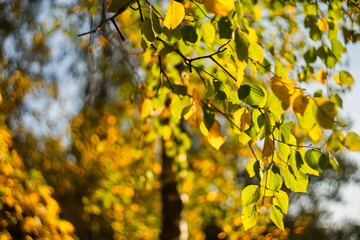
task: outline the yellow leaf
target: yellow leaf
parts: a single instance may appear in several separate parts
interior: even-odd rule
[[[308,96],[304,96],[301,90],[297,90],[291,98],[291,103],[292,109],[294,113],[300,113],[303,117],[306,108],[309,102],[309,98],[310,99]]]
[[[320,141],[322,136],[321,131],[321,129],[316,123],[309,132],[308,134],[310,138],[313,142],[318,142]]]
[[[275,148],[274,141],[267,136],[265,138],[264,145],[262,153],[263,157],[270,157],[274,152]]]
[[[320,18],[322,19],[318,20],[318,26],[320,31],[325,31],[329,30],[329,27],[327,22],[325,18]]]
[[[296,84],[292,79],[275,76],[271,79],[271,88],[274,93],[281,101],[289,103],[289,99],[295,92],[296,88]]]
[[[203,134],[205,136],[209,135],[208,134],[208,129],[206,127],[204,122],[202,121],[199,128],[200,128],[200,130]]]
[[[185,10],[184,5],[174,0],[171,0],[171,1],[166,11],[165,19],[164,20],[163,25],[169,29],[174,29],[180,25],[185,16]]]
[[[193,126],[199,126],[202,121],[203,115],[201,111],[201,99],[199,94],[197,90],[194,87],[193,92],[193,99],[191,107],[188,112],[184,115],[184,119],[187,120],[188,123]]]
[[[246,108],[241,108],[234,112],[234,118],[235,124],[239,127],[241,131],[245,131],[246,130],[250,127],[251,123],[251,115]]]
[[[222,146],[226,139],[226,137],[222,136],[221,131],[221,127],[220,123],[216,120],[215,119],[212,127],[208,133],[207,137],[208,139],[209,144],[215,148],[217,150],[219,150],[221,146]]]
[[[255,5],[253,9],[254,13],[254,17],[256,21],[257,20],[261,19],[261,10],[260,6],[256,5]]]
[[[223,16],[227,16],[230,11],[234,8],[234,0],[203,0],[203,3],[205,8],[209,13],[213,13],[218,14]]]
[[[318,73],[317,72],[316,80],[321,83],[324,84],[326,83],[328,73],[327,75],[327,73],[324,69],[320,69]]]
[[[248,34],[246,35],[249,42],[250,43],[257,43],[258,41],[258,37],[255,29],[254,29],[250,27],[248,27],[247,30],[248,30]]]
[[[167,125],[163,127],[163,137],[164,141],[169,141],[171,137],[172,133],[172,130],[169,125]]]
[[[334,80],[338,85],[342,86],[342,84],[340,80],[340,78],[338,74],[335,74],[334,76]]]
[[[186,179],[183,184],[183,189],[182,189],[184,193],[189,194],[192,192],[193,188],[193,184],[191,180]]]
[[[248,64],[244,61],[238,61],[237,64],[237,80],[236,84],[238,88],[240,87],[244,79],[244,72],[247,65]]]
[[[145,118],[150,115],[153,109],[153,104],[152,100],[148,98],[145,98],[141,100],[138,107],[139,108],[140,118]]]

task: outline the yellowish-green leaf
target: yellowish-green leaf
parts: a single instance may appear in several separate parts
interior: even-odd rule
[[[260,199],[261,195],[261,188],[257,185],[248,185],[242,192],[242,202],[243,206],[248,206],[252,204],[256,204]]]
[[[245,84],[241,85],[238,91],[238,93],[239,99],[252,106],[253,107],[261,107],[265,106],[267,99],[267,94],[266,90],[258,85],[253,83],[248,83],[250,84]]]
[[[270,217],[271,219],[277,227],[284,231],[283,214],[281,211],[280,207],[276,206],[277,205],[272,205],[270,209]]]
[[[341,169],[337,160],[329,151],[329,161],[332,166],[336,171],[340,173],[341,171]]]
[[[214,26],[209,22],[205,22],[201,27],[201,32],[204,43],[209,46],[212,46],[213,43],[215,38],[216,33],[215,30]]]
[[[257,176],[259,177],[260,166],[259,163],[256,158],[251,158],[246,165],[246,169],[248,173],[250,178],[255,177],[253,176]]]
[[[281,208],[282,213],[287,213],[289,202],[289,198],[286,192],[280,190],[275,193],[275,196],[273,200],[273,204],[279,206],[280,210]]]
[[[360,140],[359,135],[353,132],[350,132],[346,135],[344,145],[351,151],[359,151],[360,149]]]
[[[241,217],[242,222],[245,230],[247,230],[256,225],[256,216],[257,211],[256,204],[251,204],[253,205],[245,206],[243,207]]]
[[[343,148],[344,136],[341,131],[335,130],[329,137],[326,142],[326,146],[330,151],[334,152],[341,151]]]
[[[182,3],[178,2],[174,0],[171,0],[171,1],[166,11],[166,13],[165,18],[163,23],[164,27],[168,28],[169,29],[174,29],[180,25],[185,16],[185,9]]]
[[[307,163],[312,169],[316,170],[320,173],[324,170],[328,162],[328,159],[325,154],[324,155],[321,151],[313,149],[311,149],[307,151],[305,155],[305,159]]]

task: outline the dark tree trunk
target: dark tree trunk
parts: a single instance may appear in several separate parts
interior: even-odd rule
[[[179,239],[180,235],[180,230],[179,225],[181,218],[181,213],[183,206],[179,193],[177,189],[176,177],[176,173],[172,169],[174,158],[166,156],[165,146],[163,141],[162,164],[162,169],[161,180],[162,186],[161,190],[162,204],[162,230],[160,236],[160,240],[175,240]]]

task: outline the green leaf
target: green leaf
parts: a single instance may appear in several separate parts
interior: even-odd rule
[[[257,214],[256,204],[254,204],[247,206],[243,206],[242,212],[241,215],[242,222],[245,229],[246,230],[247,230],[252,227],[256,225],[256,212]]]
[[[344,48],[342,44],[339,40],[335,39],[332,39],[331,42],[331,50],[334,55],[337,59],[338,60],[340,60],[340,58],[343,52],[347,50],[345,49],[344,51]]]
[[[332,166],[336,171],[340,173],[341,171],[341,169],[337,160],[329,151],[329,161]]]
[[[295,192],[306,192],[308,184],[308,178],[301,169],[302,165],[303,165],[302,161],[303,160],[296,157],[296,151],[292,151],[289,157],[288,164],[288,166],[281,164],[279,166],[281,173],[283,176],[286,187]]]
[[[242,33],[236,32],[235,34],[235,38],[236,50],[237,58],[241,61],[247,61],[248,59],[249,53],[249,49],[248,51],[249,44],[246,38]]]
[[[281,211],[280,207],[276,206],[277,205],[272,205],[270,209],[270,217],[271,219],[277,227],[284,231],[283,215]]]
[[[314,98],[314,101],[313,110],[315,114],[317,123],[323,128],[326,129],[332,129],[334,125],[334,119],[337,114],[336,104],[325,98]],[[305,113],[304,116],[305,118]]]
[[[209,132],[212,127],[214,123],[214,117],[215,115],[212,109],[211,109],[205,104],[204,103],[203,108],[204,117],[203,120],[205,125],[208,130],[209,130]]]
[[[215,29],[211,23],[209,22],[205,22],[201,27],[201,32],[204,43],[210,47],[211,47],[214,41],[216,33]]]
[[[223,38],[227,39],[231,39],[232,38],[232,34],[233,30],[232,31],[232,26],[231,22],[228,17],[223,17],[219,20],[218,25],[219,31],[219,35],[220,39]]]
[[[307,151],[306,150],[305,159],[305,160],[310,167],[320,172],[321,173],[325,168],[328,162],[328,160],[327,156],[320,151],[319,150],[311,149]]]
[[[264,55],[262,47],[259,44],[255,43],[250,43],[249,48],[249,57],[256,63],[262,63],[262,62],[264,59]]]
[[[145,18],[145,19],[141,24],[141,29],[142,33],[149,42],[153,42],[155,38],[155,35],[152,28],[151,20],[149,18]]]
[[[291,151],[290,147],[286,144],[279,142],[278,143],[278,153],[281,159],[286,162],[288,161],[288,158],[291,153]]]
[[[349,72],[345,71],[340,71],[339,74],[340,83],[343,85],[353,85],[353,78],[351,74]]]
[[[330,100],[336,104],[336,106],[342,108],[343,106],[343,101],[341,97],[337,94],[332,94],[330,98]]]
[[[275,75],[277,76],[286,78],[288,74],[287,70],[284,68],[280,60],[276,58],[275,61]]]
[[[151,19],[152,27],[155,33],[160,34],[162,33],[162,28],[160,24],[159,17],[155,12],[155,11],[152,10],[152,7],[151,10]]]
[[[333,152],[338,152],[336,151],[342,150],[343,146],[344,136],[340,131],[336,130],[334,130],[332,134],[329,137],[326,142],[326,146],[329,150]]]
[[[267,94],[265,89],[264,89],[258,85],[253,83],[248,83],[250,84],[245,84],[241,85],[238,91],[238,95],[240,100],[241,100],[253,107],[263,107],[266,103],[266,98]]]
[[[283,180],[282,179],[280,175],[280,171],[278,167],[277,166],[273,166],[271,169],[266,172],[261,180],[261,186],[265,188],[265,196],[273,196],[275,192],[276,192],[281,188]]]
[[[273,204],[277,206],[281,209],[282,213],[287,213],[289,202],[289,198],[286,192],[280,190],[274,194]]]
[[[279,131],[280,129],[279,134],[281,134],[281,136],[280,136],[282,141],[287,142],[285,143],[289,142],[290,137],[292,130],[294,126],[294,122],[292,121],[289,122],[285,123],[281,125]]]
[[[174,84],[172,86],[174,93],[185,96],[187,95],[187,87],[182,85]]]
[[[355,133],[354,132],[350,132],[346,135],[344,145],[351,151],[359,151],[360,149],[360,140],[359,136]]]
[[[130,5],[136,1],[134,0],[113,0],[107,10],[107,12],[122,12]]]
[[[189,25],[186,25],[188,26],[184,26],[181,30],[181,33],[183,40],[186,44],[195,44],[197,42],[198,38],[198,36],[196,32],[195,28]]]
[[[262,63],[264,59],[264,55],[262,47],[256,43],[250,43],[248,50],[249,52],[249,59],[250,57],[249,64],[249,68],[255,72],[257,72],[257,64],[261,64]]]
[[[257,176],[259,180],[260,178],[260,173],[259,175],[260,171],[259,173],[260,169],[260,166],[259,161],[256,160],[256,158],[251,158],[246,165],[246,169],[248,173],[250,178],[255,177],[253,176]]]
[[[308,65],[309,64],[315,62],[317,57],[317,53],[315,48],[313,47],[312,47],[305,53],[304,58]]]
[[[265,119],[264,115],[259,111],[261,110],[255,109],[254,108],[252,115],[252,121],[256,130],[259,132],[264,125],[265,123]]]
[[[260,199],[261,195],[260,191],[260,187],[257,185],[248,185],[242,192],[242,202],[243,206],[248,206],[252,204],[256,204]]]

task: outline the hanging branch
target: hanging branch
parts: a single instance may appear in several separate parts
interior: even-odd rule
[[[130,7],[135,1],[136,0],[132,0],[126,5],[122,7],[112,16],[110,18],[106,18],[100,22],[100,24],[95,28],[87,32],[86,32],[79,34],[78,33],[78,37],[81,37],[86,35],[95,33],[99,30],[100,30],[103,25],[110,21],[113,23],[122,40],[125,41],[125,39],[123,35],[121,34],[120,30],[116,24],[115,22],[115,18],[125,11],[129,5]],[[138,2],[139,10],[141,12],[141,16],[143,16],[142,13],[140,6],[140,5]]]

